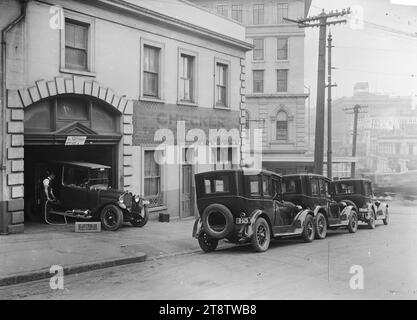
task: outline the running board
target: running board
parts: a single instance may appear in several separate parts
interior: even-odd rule
[[[78,215],[70,214],[65,212],[55,211],[52,210],[48,212],[48,214],[52,214],[64,216],[76,218],[82,219],[86,219],[87,220],[92,218],[92,216],[88,216]]]

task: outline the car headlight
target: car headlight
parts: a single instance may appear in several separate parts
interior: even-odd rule
[[[298,205],[296,205],[296,209],[299,211],[301,211],[303,209],[302,206]]]
[[[124,195],[121,195],[118,200],[120,204],[121,202],[123,205],[124,201]]]
[[[134,200],[137,204],[140,200],[140,197],[137,195],[135,195]]]

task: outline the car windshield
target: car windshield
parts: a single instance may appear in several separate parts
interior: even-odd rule
[[[91,169],[90,171],[89,184],[90,188],[97,189],[108,189],[109,185],[109,170],[106,168],[99,168],[95,169]]]
[[[335,188],[336,195],[337,194],[351,194],[355,193],[354,188],[354,183],[351,181],[344,181],[346,182],[342,182],[336,183]]]
[[[283,185],[282,183],[283,190],[281,191],[285,194],[294,194],[299,193],[300,187],[300,179],[297,177],[285,177],[283,180]]]

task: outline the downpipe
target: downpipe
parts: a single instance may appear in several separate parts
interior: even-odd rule
[[[1,63],[2,67],[1,84],[2,95],[1,96],[2,100],[0,121],[2,137],[1,146],[0,173],[0,206],[4,199],[5,176],[7,156],[6,143],[6,136],[7,132],[6,127],[6,119],[7,97],[7,84],[6,86],[7,62],[6,64],[7,58],[6,56],[7,52],[7,43],[6,41],[7,33],[11,30],[20,22],[26,17],[26,12],[28,0],[19,0],[20,4],[20,15],[5,27],[1,30]],[[0,214],[0,227],[4,227],[3,214]]]

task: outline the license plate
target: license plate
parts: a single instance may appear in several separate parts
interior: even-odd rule
[[[248,224],[249,222],[249,218],[236,218],[236,224]]]

